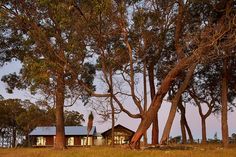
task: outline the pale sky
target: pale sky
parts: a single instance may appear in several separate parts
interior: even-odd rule
[[[192,104],[187,104],[186,109],[186,117],[194,138],[195,139],[201,139],[201,122],[197,107],[190,105]],[[218,138],[221,138],[221,133],[220,116],[211,115],[207,120],[207,138],[213,138],[215,133],[217,132]],[[0,82],[0,91],[4,98],[11,98],[30,99],[35,102],[35,100],[28,92],[24,91],[16,91],[12,94],[6,93],[5,89],[6,85],[2,82]],[[125,113],[121,113],[116,124],[120,124],[130,129],[135,131],[139,124],[140,120],[129,118]],[[168,102],[164,102],[161,107],[159,113],[159,122],[160,132],[159,137],[160,139],[166,121],[169,113],[170,105]],[[97,132],[101,132],[105,131],[111,127],[111,121],[102,123],[100,117],[94,113],[95,115],[94,124],[97,128]],[[21,65],[17,62],[13,62],[1,68],[0,78],[4,74],[12,72],[18,72]],[[228,117],[229,133],[230,137],[232,133],[236,133],[236,125],[235,121],[236,117],[236,112],[228,112]],[[180,126],[180,115],[181,114],[177,113],[173,124],[170,136],[175,137],[173,136],[181,135]],[[84,115],[84,119],[87,120],[88,113],[90,113],[91,109],[89,106],[85,106],[79,102],[69,109],[77,110]],[[151,129],[148,129],[148,141],[151,142]],[[126,104],[131,104],[128,99]],[[87,125],[87,121],[86,122],[82,125]]]

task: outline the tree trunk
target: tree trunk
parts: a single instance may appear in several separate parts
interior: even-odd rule
[[[146,81],[147,73],[146,75],[147,71],[146,73],[147,69],[147,60],[145,59],[143,66],[144,67],[143,70],[143,80],[144,94],[143,92],[144,96],[143,100],[144,102],[143,111],[146,112],[147,110],[147,79]],[[148,145],[147,144],[147,140],[148,142],[147,135],[147,131],[145,131],[143,135],[144,144],[143,142],[144,146]]]
[[[111,95],[110,99],[110,103],[112,111],[112,139],[111,137],[112,141],[112,147],[114,147],[114,134],[115,120],[115,111],[113,101],[113,96],[112,98],[113,92],[113,82],[112,73],[112,69],[110,69],[110,74],[109,75],[110,79],[109,77],[110,81],[110,88],[109,86]]]
[[[154,66],[153,62],[151,62],[148,67],[148,71],[149,83],[151,96],[151,100],[153,100],[155,95],[155,90],[154,75]],[[153,145],[158,144],[159,138],[159,133],[158,118],[158,112],[154,114],[154,117],[152,127],[152,143]]]
[[[227,114],[228,108],[227,110],[227,105],[228,99],[227,101],[228,88],[227,71],[227,61],[228,60],[224,59],[223,64],[223,72],[222,87],[221,91],[222,97],[221,99],[222,103],[222,109],[221,113],[222,111],[221,121],[222,127],[221,125],[222,129],[222,143],[224,147],[227,147],[228,145],[228,129]]]
[[[188,85],[190,80],[191,80],[193,74],[196,66],[196,64],[192,65],[189,69],[189,71],[188,71],[184,80],[174,97],[172,101],[172,104],[168,118],[165,126],[161,140],[160,144],[166,144],[169,137],[169,136],[171,129],[175,116],[177,109],[177,107],[181,98],[182,93],[184,92]]]
[[[159,142],[159,133],[158,118],[158,112],[156,112],[155,114],[154,112],[154,117],[152,127],[152,144],[155,145],[159,143],[158,140]]]
[[[183,105],[182,104],[182,98],[181,96],[179,103],[178,102],[178,107],[180,111],[181,116],[180,120],[180,124],[182,136],[182,144],[186,144],[187,142],[186,132],[185,127],[185,120],[184,122],[185,114],[185,109]]]
[[[191,130],[187,122],[186,117],[184,117],[184,121],[186,130],[187,130],[190,142],[192,145],[194,142],[194,140],[192,135]]]
[[[153,121],[155,114],[155,112],[157,112],[161,105],[163,99],[166,94],[169,90],[170,86],[174,79],[172,78],[176,78],[176,77],[183,69],[187,68],[187,66],[192,64],[193,62],[194,64],[197,59],[197,55],[193,55],[189,57],[190,58],[180,60],[178,64],[170,71],[162,82],[160,87],[153,100],[147,112],[146,111],[146,115],[143,120],[140,124],[136,132],[132,138],[130,143],[130,147],[133,148],[136,146],[138,141],[141,137],[144,131],[145,132],[147,130]]]
[[[206,119],[203,117],[201,117],[202,127],[202,142],[200,143],[205,144],[207,143],[206,130]]]
[[[163,144],[167,144],[167,140],[169,139],[169,136],[173,122],[176,114],[177,108],[177,103],[179,102],[175,102],[179,100],[176,99],[175,100],[172,104],[169,114],[165,127],[163,133],[161,140],[161,142],[159,143]]]
[[[114,147],[114,134],[115,120],[114,111],[114,107],[112,103],[112,147]],[[112,100],[112,97],[111,98]]]
[[[14,126],[12,129],[12,148],[15,148],[16,146],[16,128]]]
[[[185,127],[184,119],[181,111],[181,117],[180,122],[182,137],[182,144],[186,144],[187,142],[186,132]]]
[[[190,143],[193,144],[194,141],[193,138],[191,131],[186,119],[186,112],[185,108],[182,103],[179,103],[179,106],[178,106],[181,112],[181,122],[182,120],[181,124],[182,122],[181,126],[182,124],[186,130],[184,131],[188,130],[187,131],[189,138]],[[187,143],[187,140],[186,141]]]
[[[57,73],[57,77],[56,94],[56,138],[54,148],[57,149],[65,149],[65,137],[64,120],[64,100],[65,82],[63,72],[64,71],[61,71]]]

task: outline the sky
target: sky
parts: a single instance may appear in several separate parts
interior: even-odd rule
[[[197,107],[190,104],[186,104],[186,117],[194,138],[195,139],[201,139],[201,122]],[[221,138],[221,124],[220,115],[212,115],[206,120],[207,132],[207,138],[214,138],[215,133],[217,133],[218,138]],[[34,101],[38,98],[29,94],[31,93],[25,91],[19,91],[15,90],[13,94],[8,94],[5,89],[7,85],[0,81],[0,94],[5,98],[10,98],[31,99],[29,100]],[[140,122],[140,119],[133,119],[128,116],[124,113],[121,113],[118,118],[115,124],[120,124],[134,131],[136,130]],[[171,104],[165,101],[164,101],[160,109],[158,114],[159,120],[159,125],[160,131],[159,138],[160,138],[166,122],[169,112]],[[67,109],[71,110],[75,110],[85,115],[84,116],[85,122],[81,125],[87,125],[87,119],[88,115],[92,109],[88,105],[84,106],[82,102],[79,101],[73,106]],[[103,132],[111,128],[111,121],[105,122],[101,122],[102,120],[94,111],[94,126],[96,126],[98,132]],[[19,62],[13,62],[6,65],[0,69],[0,78],[5,74],[15,72],[19,72],[21,65]],[[228,112],[228,117],[229,135],[230,137],[232,133],[236,133],[236,112]],[[181,135],[180,124],[180,115],[181,114],[177,113],[174,121],[170,135],[172,137],[176,136]],[[148,141],[150,144],[151,138],[151,128],[148,131]],[[128,99],[125,104],[133,105]],[[97,88],[101,88],[101,84],[97,84]],[[134,113],[136,110],[131,108]],[[149,102],[150,104],[150,99]]]

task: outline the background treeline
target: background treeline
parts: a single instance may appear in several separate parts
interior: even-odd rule
[[[0,143],[1,147],[8,147],[27,146],[31,145],[29,137],[29,133],[37,126],[55,126],[55,109],[52,107],[44,105],[39,102],[34,104],[28,100],[12,99],[3,99],[3,97],[0,101]],[[64,122],[66,126],[79,126],[83,121],[84,123],[83,115],[76,111],[69,111],[65,110],[65,122]]]

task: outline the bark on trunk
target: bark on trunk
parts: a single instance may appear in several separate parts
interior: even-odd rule
[[[153,62],[151,62],[148,67],[148,71],[149,83],[151,96],[151,100],[153,100],[155,95],[155,90],[154,75],[154,66]],[[156,113],[154,113],[154,117],[152,127],[152,143],[153,145],[158,144],[159,138],[159,133],[158,118],[158,112]]]
[[[161,142],[159,143],[163,144],[167,144],[169,137],[169,136],[173,122],[176,114],[177,108],[177,104],[178,102],[177,101],[179,100],[175,99],[172,104],[169,114],[165,127],[163,133],[161,140]]]
[[[152,144],[155,145],[159,143],[159,133],[158,118],[158,112],[156,112],[155,114],[154,112],[154,117],[152,127]]]
[[[194,142],[193,136],[192,135],[191,130],[187,122],[186,117],[184,117],[185,128],[186,128],[189,138],[191,144],[195,143]]]
[[[114,131],[115,123],[114,110],[114,106],[112,106],[112,147],[114,147]],[[112,97],[111,98],[112,100]]]
[[[206,119],[203,117],[201,117],[202,129],[202,142],[200,143],[205,144],[207,143],[206,130]]]
[[[110,69],[110,74],[109,75],[110,79],[109,77],[110,81],[110,91],[111,95],[110,99],[110,103],[112,111],[112,139],[111,137],[112,141],[112,147],[114,147],[114,134],[115,120],[115,111],[113,101],[113,96],[112,98],[113,92],[113,82],[112,73],[112,69]]]
[[[222,143],[224,147],[227,147],[228,145],[228,129],[227,114],[228,108],[227,110],[227,105],[228,99],[227,101],[228,88],[227,71],[227,61],[228,60],[224,59],[223,64],[223,71],[222,88],[222,99],[221,97],[222,103],[222,114],[221,118],[222,136]]]
[[[147,60],[145,60],[143,66],[144,66],[143,71],[143,79],[144,93],[143,92],[144,96],[144,101],[143,99],[144,103],[143,110],[145,113],[147,110],[147,79],[146,81],[147,73],[146,75],[147,68]],[[147,144],[148,139],[147,138],[147,130],[143,135],[144,142],[144,146],[148,145]]]
[[[184,122],[182,116],[181,117],[180,123],[181,127],[182,139],[182,144],[186,144],[187,142],[186,132]]]
[[[65,83],[63,71],[61,71],[57,73],[57,78],[56,95],[56,138],[54,148],[57,149],[65,149],[65,138],[64,121],[64,99]]]
[[[181,116],[180,120],[180,124],[182,136],[182,144],[186,144],[187,142],[186,132],[185,127],[185,120],[184,122],[185,114],[185,109],[183,105],[182,104],[182,98],[180,98],[180,100],[178,104],[178,107],[180,111]]]
[[[186,132],[185,128],[184,117],[185,115],[184,110],[181,110],[181,117],[180,122],[182,137],[182,144],[186,144],[187,142]]]
[[[190,143],[193,144],[194,141],[193,138],[191,131],[186,119],[186,112],[185,108],[182,103],[179,103],[179,106],[178,106],[181,112],[181,121],[183,122],[181,122],[184,127],[186,130],[184,131],[187,131]],[[187,140],[186,141],[187,143]],[[184,141],[183,142],[184,144]]]

